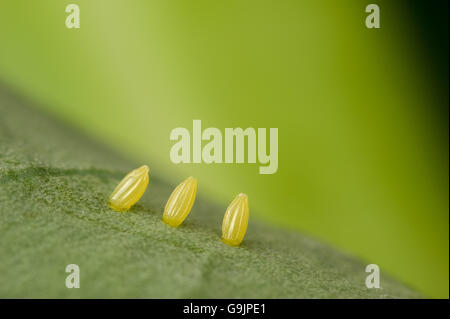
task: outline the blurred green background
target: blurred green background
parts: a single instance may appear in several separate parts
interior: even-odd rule
[[[152,172],[176,184],[190,174],[199,178],[199,193],[225,205],[240,191],[249,194],[252,217],[308,233],[372,263],[429,296],[448,298],[449,288],[448,53],[448,1],[267,1],[257,0],[222,1],[68,0],[3,0],[0,5],[0,82],[25,95],[43,109],[69,122],[139,163],[149,163]],[[279,127],[279,171],[273,175],[259,175],[257,164],[173,164],[169,157],[171,129],[182,126],[192,131],[192,119],[201,119],[203,127],[266,127]],[[381,8],[381,29],[366,29],[365,5],[376,2]],[[68,3],[77,3],[81,10],[81,29],[67,29],[65,8]]]

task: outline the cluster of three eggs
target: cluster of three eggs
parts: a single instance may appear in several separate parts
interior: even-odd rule
[[[110,197],[109,202],[110,207],[117,211],[127,211],[139,200],[144,193],[148,185],[149,179],[149,169],[147,165],[143,165],[127,174],[114,190]],[[167,201],[164,211],[162,219],[165,223],[173,227],[178,227],[186,218],[189,214],[195,201],[198,181],[193,177],[189,177],[176,187]],[[225,213],[222,225],[222,241],[231,246],[239,246],[245,235],[248,223],[249,215],[248,196],[240,192],[230,204]]]

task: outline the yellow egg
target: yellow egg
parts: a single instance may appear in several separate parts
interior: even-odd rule
[[[147,187],[149,180],[149,167],[146,165],[144,165],[132,171],[122,179],[122,180],[114,190],[109,199],[109,204],[112,209],[119,211],[125,211],[130,209],[141,197],[144,193]]]
[[[239,246],[243,239],[245,235],[247,229],[249,216],[249,208],[248,199],[247,195],[241,193],[235,197],[227,209],[224,216],[222,227],[222,241],[231,246]]]
[[[188,215],[194,203],[196,195],[197,186],[198,182],[194,177],[189,177],[176,187],[169,198],[167,203],[165,207],[164,213],[162,219],[165,223],[173,227],[178,227],[185,219]]]

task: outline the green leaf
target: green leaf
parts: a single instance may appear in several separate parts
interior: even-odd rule
[[[417,293],[392,279],[381,270],[381,289],[368,289],[365,285],[365,264],[305,235],[272,227],[251,218],[246,237],[240,248],[229,247],[220,241],[222,219],[227,203],[213,204],[205,198],[198,198],[190,215],[181,227],[174,229],[161,222],[164,205],[174,186],[166,183],[157,171],[151,171],[149,187],[141,200],[127,213],[117,213],[107,206],[108,197],[116,185],[125,174],[139,165],[126,160],[51,118],[32,109],[22,100],[0,88],[0,242],[0,298],[55,297],[107,298],[111,297],[164,298],[400,298],[420,297]],[[69,289],[65,287],[66,266],[73,263],[80,266],[81,289]]]

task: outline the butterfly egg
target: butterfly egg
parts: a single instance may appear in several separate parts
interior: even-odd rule
[[[149,168],[146,164],[128,173],[117,186],[114,190],[109,199],[109,204],[111,208],[117,211],[125,211],[130,209],[141,197],[144,193],[147,187],[149,180]]]
[[[194,203],[196,195],[198,181],[193,177],[189,177],[176,187],[169,198],[165,207],[164,212],[162,219],[165,223],[173,227],[177,227],[185,220],[189,213]]]
[[[242,193],[235,197],[227,209],[225,213],[222,225],[222,241],[231,246],[239,246],[243,239],[245,235],[247,229],[249,216],[249,211],[248,196]]]

